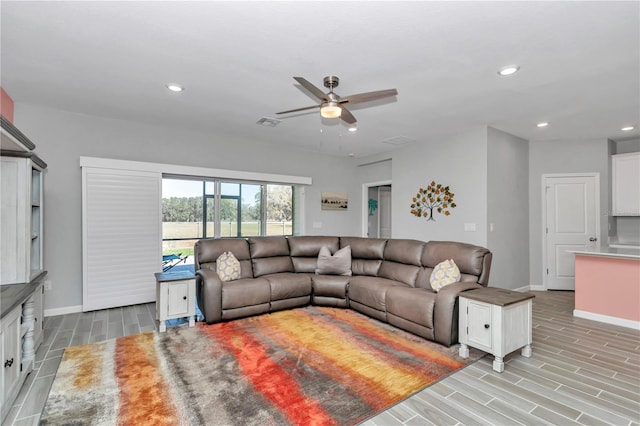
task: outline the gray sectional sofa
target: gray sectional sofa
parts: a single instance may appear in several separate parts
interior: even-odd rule
[[[355,237],[306,236],[277,236],[223,239],[206,239],[198,241],[195,246],[195,259],[197,302],[208,324],[312,304],[316,305],[349,308],[436,342],[449,346],[458,342],[458,308],[457,297],[460,292],[488,285],[492,254],[485,248],[465,243],[442,241],[425,242],[406,239],[376,239]],[[333,253],[347,246],[351,249],[351,276],[315,274],[318,255],[324,245]],[[446,259],[454,259],[461,273],[461,281],[447,286],[436,292],[432,290],[429,280],[432,270],[437,264]],[[238,280],[222,282],[216,271],[216,260],[222,253],[229,251],[240,261],[241,275]]]

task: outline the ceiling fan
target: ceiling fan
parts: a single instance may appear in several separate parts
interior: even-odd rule
[[[397,95],[397,89],[390,89],[363,93],[342,97],[339,96],[332,90],[339,85],[339,78],[335,76],[328,76],[323,79],[325,87],[329,88],[329,92],[325,94],[324,92],[302,77],[293,77],[296,81],[322,102],[320,104],[301,108],[278,112],[275,114],[284,114],[319,108],[322,116],[326,118],[340,118],[347,123],[353,125],[357,121],[353,115],[346,107],[347,104],[352,104],[366,102]]]

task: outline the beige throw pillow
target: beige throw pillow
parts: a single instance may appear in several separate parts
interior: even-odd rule
[[[239,279],[241,275],[240,263],[237,259],[232,252],[225,252],[219,256],[216,261],[216,271],[221,280],[221,281],[225,282]]]
[[[323,246],[320,251],[318,256],[316,274],[331,275],[341,275],[350,276],[352,275],[351,264],[351,249],[349,245],[335,252],[336,253],[332,256],[328,246]]]
[[[436,265],[430,277],[430,282],[433,289],[437,292],[444,286],[454,283],[459,282],[461,278],[461,274],[459,269],[452,258],[451,260],[446,260]]]

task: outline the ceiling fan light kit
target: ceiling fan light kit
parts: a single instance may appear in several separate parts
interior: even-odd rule
[[[342,111],[342,109],[338,103],[333,101],[332,101],[322,103],[321,110],[321,116],[325,118],[340,118]]]
[[[321,116],[325,118],[340,118],[346,123],[350,125],[355,125],[357,121],[351,112],[346,108],[346,104],[352,104],[372,101],[387,97],[396,96],[398,92],[396,89],[390,89],[363,93],[342,97],[333,92],[333,89],[339,85],[339,78],[335,76],[328,76],[323,79],[323,83],[325,87],[329,88],[329,92],[325,93],[317,87],[302,77],[293,77],[298,83],[320,101],[321,104],[278,112],[275,114],[285,114],[320,108]]]

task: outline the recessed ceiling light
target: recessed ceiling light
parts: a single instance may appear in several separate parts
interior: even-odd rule
[[[184,87],[178,84],[172,83],[170,83],[166,85],[167,89],[173,92],[180,92],[184,91]]]
[[[537,124],[537,127],[541,128],[546,127],[550,124],[547,122],[541,122]]]
[[[626,126],[620,129],[623,131],[630,131],[634,129],[636,127],[632,126]]]
[[[356,132],[358,130],[356,126],[352,126],[348,128],[348,131],[351,132]]]
[[[516,65],[510,65],[502,67],[498,70],[498,74],[502,76],[508,76],[513,74],[517,72],[520,68],[520,66]]]

